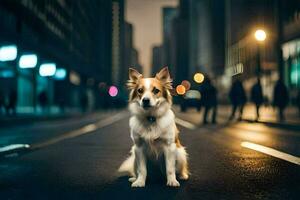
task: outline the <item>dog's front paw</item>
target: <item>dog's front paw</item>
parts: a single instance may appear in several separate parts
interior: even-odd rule
[[[179,179],[184,180],[188,180],[189,176],[187,173],[182,173],[179,178]]]
[[[137,180],[132,183],[131,187],[145,187],[145,181],[137,179]]]
[[[171,179],[173,180],[168,180],[167,182],[167,186],[174,187],[179,187],[180,185],[180,183],[175,179]]]

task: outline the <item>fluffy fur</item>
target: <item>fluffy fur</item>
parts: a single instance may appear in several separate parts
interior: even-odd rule
[[[129,122],[133,144],[129,158],[123,162],[118,171],[124,174],[124,173],[130,176],[129,181],[132,182],[132,187],[144,187],[145,185],[147,174],[147,161],[161,162],[165,160],[167,185],[175,187],[180,185],[176,178],[177,173],[181,179],[187,180],[189,175],[187,160],[187,154],[184,147],[181,144],[178,137],[178,130],[175,123],[175,117],[173,111],[171,110],[172,100],[170,92],[172,88],[172,81],[167,67],[165,67],[153,78],[145,78],[140,73],[133,69],[129,68],[129,79],[127,85],[130,91],[129,102],[129,109],[131,113],[131,117]],[[159,159],[162,155],[165,159]],[[150,116],[153,120],[149,120]]]

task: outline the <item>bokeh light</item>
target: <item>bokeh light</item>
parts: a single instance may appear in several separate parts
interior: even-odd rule
[[[110,85],[109,90],[108,92],[111,97],[113,97],[117,96],[118,92],[118,88],[115,86],[111,86]]]
[[[196,73],[194,76],[194,81],[197,83],[202,83],[204,80],[204,75],[201,73]]]
[[[266,38],[266,32],[264,30],[258,29],[260,30],[256,30],[255,35],[256,40],[260,41],[264,41]]]
[[[189,81],[187,80],[183,80],[181,84],[182,85],[185,87],[186,91],[188,91],[190,89],[191,85]]]
[[[184,95],[186,91],[186,89],[183,85],[179,85],[176,87],[176,91],[178,95]]]

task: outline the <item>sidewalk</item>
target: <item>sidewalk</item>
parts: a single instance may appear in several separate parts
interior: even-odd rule
[[[272,107],[260,107],[260,117],[258,121],[256,121],[256,113],[255,106],[251,104],[247,104],[244,109],[243,118],[244,121],[253,122],[263,123],[280,127],[284,127],[295,128],[300,130],[300,118],[298,114],[298,110],[294,107],[288,107],[285,111],[285,121],[281,122],[277,119],[277,111]],[[195,108],[188,109],[186,113],[181,112],[178,105],[174,105],[173,109],[174,109],[178,117],[185,119],[195,124],[202,125],[203,109],[198,113]],[[228,123],[228,120],[231,113],[231,105],[218,105],[217,123],[222,124]]]

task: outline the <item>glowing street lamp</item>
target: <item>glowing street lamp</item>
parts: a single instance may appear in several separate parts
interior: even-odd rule
[[[259,41],[265,41],[266,37],[266,32],[264,30],[260,29],[256,30],[254,35],[256,40]]]
[[[22,68],[35,68],[37,64],[37,55],[33,54],[28,54],[26,55],[22,55],[19,60],[19,67]]]
[[[189,81],[188,80],[184,80],[181,82],[181,86],[182,84],[185,88],[187,92],[190,88],[191,86],[191,85]]]
[[[256,30],[254,34],[255,38],[258,42],[264,42],[267,36],[266,37],[266,32],[264,30],[260,29],[259,29],[257,30]],[[257,48],[257,67],[256,71],[258,77],[259,76],[261,71],[261,61],[260,50],[260,46],[258,43]]]
[[[203,82],[205,77],[204,76],[202,73],[196,73],[194,76],[194,80],[195,82],[200,84],[201,83]]]
[[[16,59],[17,55],[17,46],[15,45],[6,45],[8,46],[4,46],[0,47],[0,61],[4,62],[7,61],[12,61]]]
[[[111,97],[113,97],[117,96],[118,92],[118,88],[115,86],[110,86],[108,92]]]
[[[56,71],[56,64],[54,63],[45,63],[41,65],[40,64],[39,72],[40,76],[45,77],[49,77],[55,75]]]
[[[67,74],[67,73],[66,69],[62,68],[60,68],[56,69],[56,71],[54,77],[56,80],[64,80],[66,78]]]
[[[183,85],[179,85],[176,87],[176,91],[178,95],[184,95],[186,91],[186,89]]]

